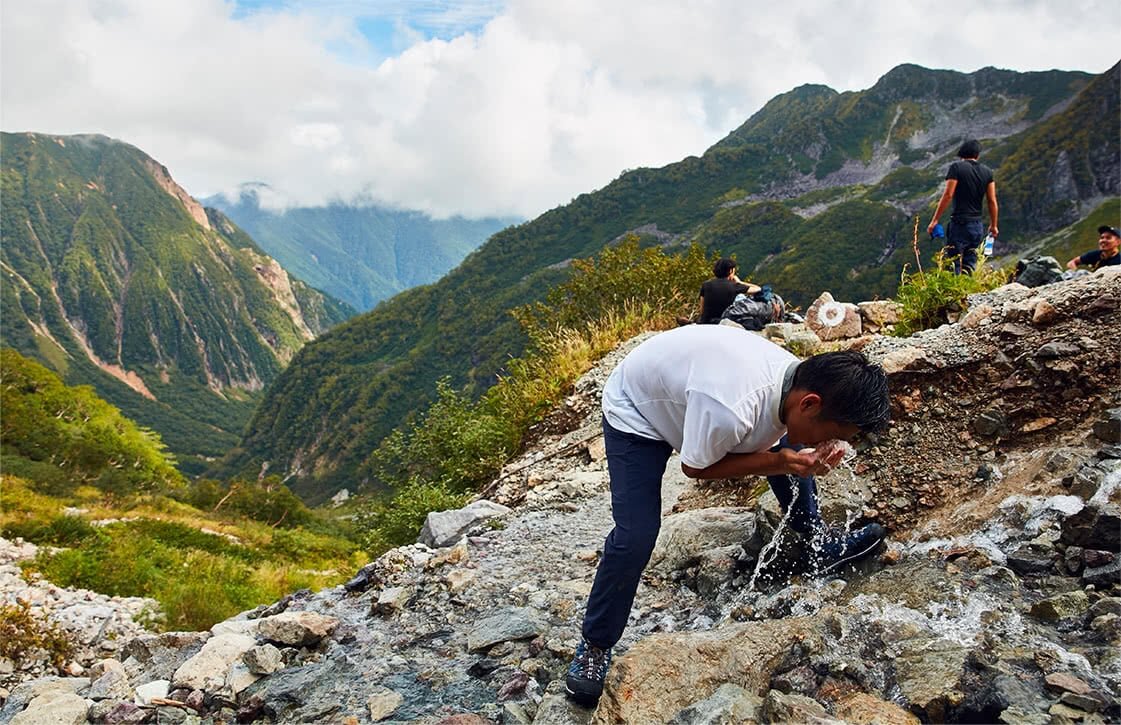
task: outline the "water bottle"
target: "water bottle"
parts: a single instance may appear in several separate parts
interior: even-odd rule
[[[983,239],[983,253],[985,257],[991,257],[993,254],[995,237],[990,233]]]

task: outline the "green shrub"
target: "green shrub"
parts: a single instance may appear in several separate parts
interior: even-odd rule
[[[21,538],[37,545],[74,546],[99,535],[98,530],[79,516],[58,515],[46,521],[35,518],[9,521],[2,529],[3,536],[10,539]]]
[[[378,503],[361,510],[358,514],[357,524],[361,534],[361,545],[374,556],[392,547],[412,543],[416,538],[429,512],[458,508],[465,505],[471,494],[455,493],[442,483],[428,483],[413,479],[397,490],[391,501]]]
[[[968,295],[993,289],[1007,283],[1011,274],[1007,271],[993,269],[982,260],[971,274],[955,274],[951,265],[939,251],[935,259],[935,268],[907,275],[905,271],[895,298],[901,304],[900,321],[894,328],[893,335],[903,337],[909,336],[921,330],[937,327],[950,321],[951,315],[958,315],[964,312]]]
[[[30,604],[24,600],[11,605],[0,603],[0,658],[8,659],[15,663],[17,670],[26,662],[36,661],[42,654],[46,656],[59,675],[64,675],[63,666],[74,656],[73,645],[65,632],[56,625],[48,621],[36,618],[30,611]]]

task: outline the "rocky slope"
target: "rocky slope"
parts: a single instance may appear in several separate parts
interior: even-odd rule
[[[871,336],[852,341],[889,370],[895,414],[889,433],[863,442],[854,461],[820,481],[826,518],[841,524],[878,520],[890,530],[889,546],[878,559],[824,580],[801,568],[792,553],[803,545],[784,529],[772,494],[755,495],[759,482],[687,482],[672,459],[663,486],[664,528],[597,711],[571,708],[562,696],[564,670],[577,640],[583,605],[611,517],[599,424],[598,395],[607,374],[628,348],[619,349],[579,382],[573,394],[540,431],[540,440],[467,509],[430,515],[418,544],[389,551],[344,588],[295,595],[197,634],[146,635],[124,643],[116,660],[95,666],[90,677],[38,680],[15,687],[0,713],[0,722],[208,721],[485,723],[962,722],[1051,723],[1115,721],[1121,714],[1121,401],[1117,385],[1119,354],[1112,332],[1121,321],[1121,269],[1032,290],[1014,284],[975,298],[961,321],[905,339]],[[781,544],[762,555],[778,530]]]

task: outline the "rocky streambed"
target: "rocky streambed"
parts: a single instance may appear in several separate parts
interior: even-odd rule
[[[78,678],[41,678],[16,686],[0,711],[0,722],[362,722],[481,723],[986,722],[1027,723],[1110,722],[1121,718],[1121,401],[1117,385],[1119,347],[1102,333],[1121,324],[1121,275],[1101,274],[1034,290],[1013,285],[976,300],[962,322],[904,340],[871,337],[853,342],[890,369],[895,415],[890,433],[863,442],[855,462],[820,481],[825,516],[836,523],[878,521],[890,529],[889,546],[873,560],[823,580],[798,571],[793,537],[777,547],[784,552],[748,590],[759,552],[779,527],[777,503],[754,482],[687,482],[672,459],[663,485],[664,527],[597,711],[580,710],[563,700],[563,674],[574,647],[602,540],[612,524],[597,404],[602,381],[628,348],[618,350],[582,379],[569,399],[538,429],[538,441],[469,508],[430,516],[420,543],[392,550],[367,567],[348,588],[299,593],[199,633],[147,634],[122,640],[117,651]]]

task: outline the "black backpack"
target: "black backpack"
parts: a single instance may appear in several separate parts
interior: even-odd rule
[[[1056,282],[1062,280],[1063,269],[1057,260],[1050,256],[1042,256],[1029,259],[1020,259],[1017,265],[1014,281],[1032,288]]]

